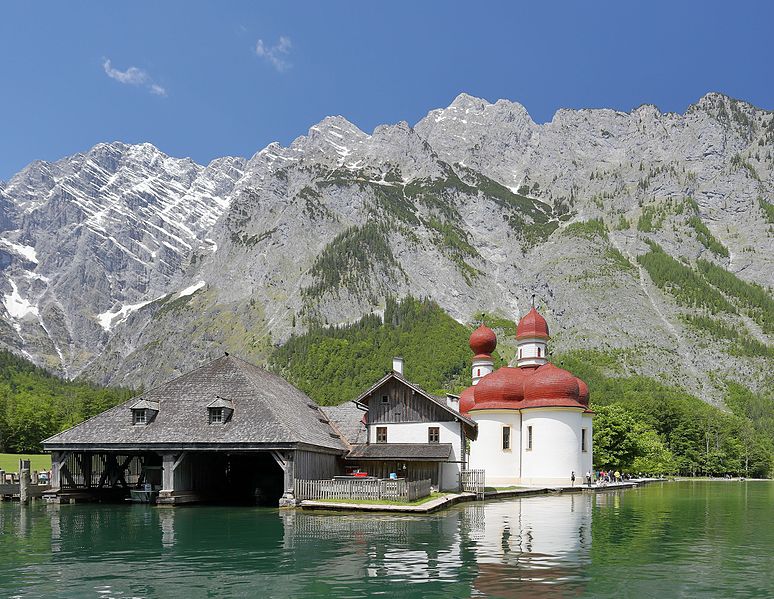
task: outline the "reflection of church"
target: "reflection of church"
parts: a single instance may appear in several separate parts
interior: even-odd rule
[[[45,518],[36,525],[9,537],[8,542],[19,546],[19,556],[32,547],[37,556],[50,552],[50,561],[35,580],[27,580],[27,593],[44,594],[54,588],[63,596],[83,596],[94,592],[94,554],[107,558],[100,561],[100,575],[107,585],[99,591],[114,596],[177,596],[183,579],[196,596],[361,596],[375,594],[406,597],[449,596],[552,597],[580,594],[586,586],[591,547],[592,502],[609,499],[589,494],[566,494],[489,502],[471,502],[438,515],[407,518],[405,514],[385,514],[375,519],[372,514],[338,514],[289,510],[244,510],[214,509],[203,515],[199,510],[155,509],[140,505],[118,510],[113,506],[45,506]],[[51,579],[64,567],[69,575],[52,588]],[[127,550],[127,539],[143,539]],[[88,555],[80,554],[88,539]]]
[[[587,385],[569,372],[549,363],[547,356],[549,334],[547,322],[534,307],[518,323],[516,338],[518,343],[517,366],[494,369],[492,354],[497,344],[496,334],[483,324],[470,336],[470,346],[475,355],[473,359],[472,385],[460,394],[460,412],[475,421],[478,427],[478,438],[470,444],[469,469],[485,469],[487,486],[519,485],[548,485],[569,484],[573,472],[580,484],[584,474],[592,469],[592,413],[589,407],[589,393]]]

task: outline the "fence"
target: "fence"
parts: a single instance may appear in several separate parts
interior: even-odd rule
[[[410,481],[403,480],[350,479],[346,480],[294,480],[294,492],[296,499],[351,499],[370,500],[413,501],[430,495],[431,480]]]
[[[470,492],[476,494],[477,499],[483,499],[485,491],[485,471],[482,469],[477,469],[473,470],[462,470],[460,473],[460,487],[463,492]]]

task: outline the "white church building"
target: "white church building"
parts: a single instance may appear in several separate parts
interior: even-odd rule
[[[592,412],[589,408],[589,393],[587,385],[569,372],[550,363],[547,358],[548,328],[546,321],[534,307],[520,321],[517,328],[517,366],[494,369],[492,355],[497,343],[496,334],[483,324],[471,334],[470,345],[473,352],[472,386],[461,392],[459,411],[477,424],[477,439],[470,443],[468,469],[484,469],[487,486],[529,485],[568,485],[574,473],[576,484],[582,484],[585,473],[592,470]]]

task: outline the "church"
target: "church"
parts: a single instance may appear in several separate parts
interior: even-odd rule
[[[584,382],[569,372],[552,364],[548,359],[549,330],[546,320],[534,307],[518,323],[516,335],[517,343],[516,367],[502,367],[495,370],[492,356],[497,344],[496,333],[482,324],[470,336],[470,347],[473,352],[472,385],[461,393],[459,411],[477,424],[478,436],[470,445],[468,468],[485,470],[486,486],[534,485],[549,486],[570,484],[573,474],[580,485],[586,472],[592,470],[592,425],[593,413],[589,408],[589,390]]]

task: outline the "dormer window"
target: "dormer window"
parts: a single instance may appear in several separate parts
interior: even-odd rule
[[[131,406],[132,422],[133,425],[142,426],[146,425],[152,422],[159,410],[159,403],[155,401],[150,401],[145,399],[141,399]]]
[[[207,408],[208,412],[208,422],[212,425],[221,425],[226,423],[231,417],[234,411],[234,406],[233,401],[217,396],[214,400],[208,404]]]
[[[223,424],[223,408],[209,408],[209,420],[210,424]]]
[[[144,409],[132,409],[133,417],[133,425],[143,425],[147,424],[147,411]]]

